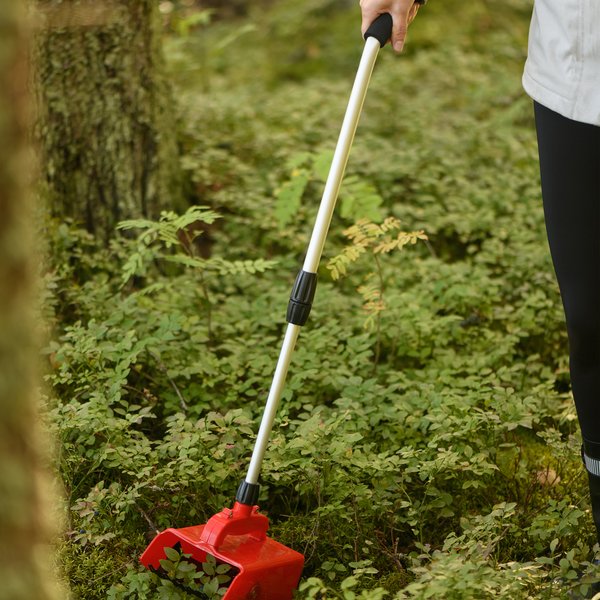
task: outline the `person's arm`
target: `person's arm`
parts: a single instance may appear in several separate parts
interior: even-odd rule
[[[360,0],[360,5],[362,13],[362,26],[361,28],[363,35],[373,21],[381,14],[388,13],[392,16],[393,22],[393,27],[391,40],[393,47],[396,52],[401,52],[403,48],[408,26],[415,17],[421,4],[424,4],[426,0]]]

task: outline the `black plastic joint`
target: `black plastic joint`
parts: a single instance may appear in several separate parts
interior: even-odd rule
[[[249,483],[244,480],[240,484],[237,491],[236,497],[236,501],[246,505],[253,506],[258,502],[260,488],[260,484],[253,484]]]
[[[316,289],[317,279],[317,274],[301,270],[298,274],[291,292],[286,317],[287,322],[298,325],[304,325],[306,322],[310,313]]]

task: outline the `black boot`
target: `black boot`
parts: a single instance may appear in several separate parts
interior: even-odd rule
[[[600,444],[595,444],[585,441],[583,448],[583,459],[588,474],[592,509],[593,518],[597,531],[598,541],[600,544]]]
[[[600,544],[600,458],[595,458],[600,456],[600,444],[591,444],[585,441],[582,450],[582,458],[588,475],[593,519],[596,529],[598,541]],[[591,588],[585,596],[575,592],[571,592],[568,597],[572,600],[583,600],[593,598],[600,592],[600,583],[594,583]]]
[[[582,449],[582,458],[588,475],[592,509],[592,514],[596,529],[598,541],[600,544],[600,459],[596,458],[600,453],[600,445],[584,442]],[[600,583],[594,583],[591,587],[587,594],[583,595],[577,591],[572,591],[567,595],[572,600],[584,600],[594,598],[600,591]]]

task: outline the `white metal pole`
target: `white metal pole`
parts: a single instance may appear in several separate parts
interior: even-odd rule
[[[265,451],[276,415],[287,373],[293,352],[301,326],[289,323],[287,328],[274,376],[254,448],[250,464],[246,478],[246,482],[250,484],[257,484]]]
[[[316,273],[335,206],[364,101],[371,76],[381,43],[374,37],[368,37],[366,42],[348,104],[332,162],[304,263],[303,270],[312,273]],[[286,332],[254,448],[248,472],[245,481],[249,484],[257,484],[264,455],[277,411],[292,355],[301,326],[289,323]]]
[[[302,270],[316,274],[332,217],[354,137],[360,116],[373,69],[380,47],[380,43],[375,37],[369,37],[366,41],[358,70],[353,87],[330,169],[317,217]]]

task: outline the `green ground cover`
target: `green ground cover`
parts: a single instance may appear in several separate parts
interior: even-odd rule
[[[519,87],[531,6],[521,1],[430,2],[414,23],[404,56],[384,51],[376,69],[323,260],[314,309],[299,342],[263,472],[260,502],[271,519],[273,537],[307,555],[299,598],[507,598],[562,598],[577,575],[588,570],[594,540],[568,378],[566,332],[544,232],[531,104]],[[184,595],[140,569],[137,558],[156,529],[200,523],[231,502],[246,466],[279,349],[289,291],[306,246],[361,47],[355,2],[281,0],[238,21],[217,21],[164,41],[177,98],[183,166],[189,178],[189,202],[203,207],[180,217],[165,213],[160,223],[132,223],[107,251],[71,224],[50,223],[45,306],[54,337],[48,347],[49,423],[58,440],[59,469],[65,489],[66,534],[59,561],[76,598],[180,598]],[[429,239],[375,254],[372,232],[359,259],[346,265],[346,275],[334,280],[328,267],[352,242],[344,232],[361,218],[379,224],[393,216],[407,232],[423,230]],[[201,223],[202,236],[192,245],[179,233],[186,222]]]

